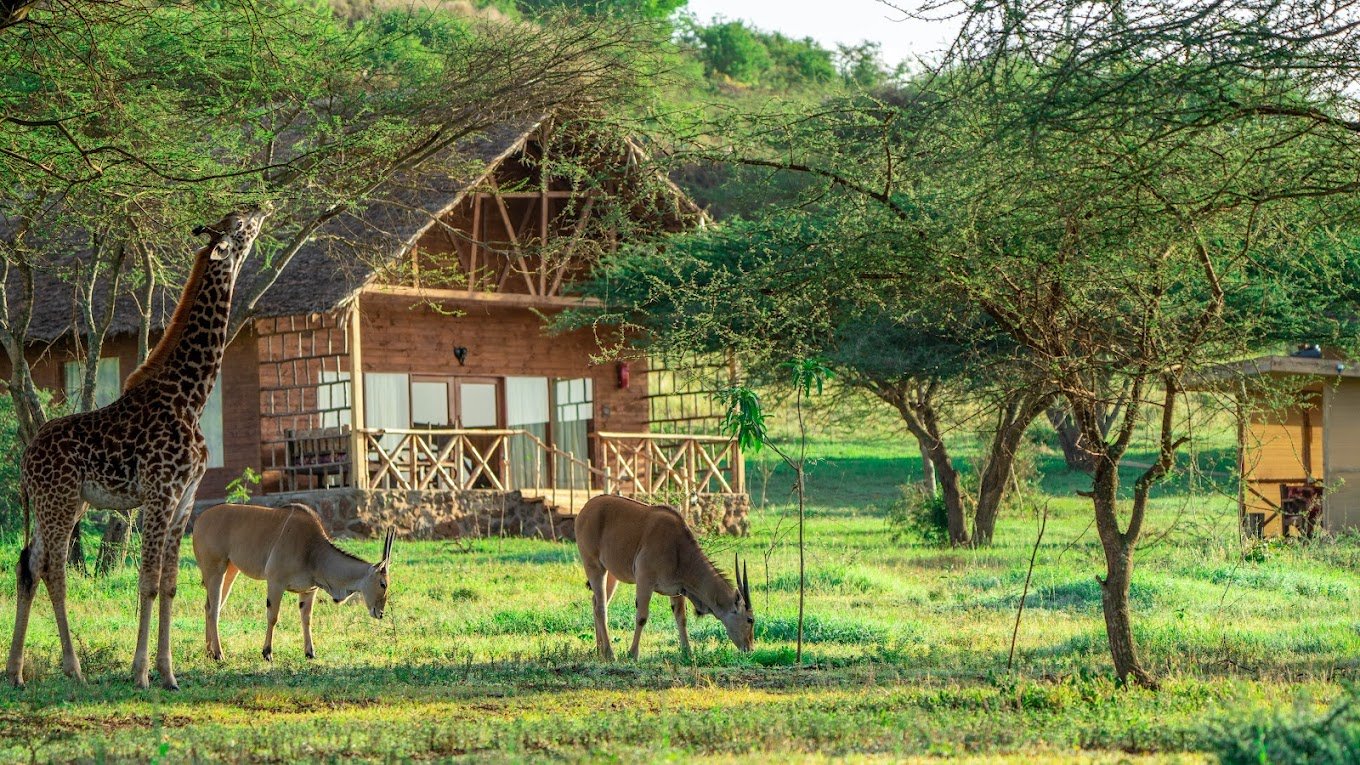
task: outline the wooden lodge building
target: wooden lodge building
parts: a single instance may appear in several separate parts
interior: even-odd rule
[[[1219,375],[1214,387],[1222,387],[1223,381],[1233,381],[1242,411],[1238,436],[1239,462],[1239,512],[1244,533],[1253,537],[1310,536],[1320,529],[1335,533],[1360,531],[1360,367],[1313,347],[1289,356],[1265,356],[1236,364]]]
[[[366,207],[330,220],[285,267],[227,350],[222,374],[203,419],[211,465],[196,497],[200,508],[226,497],[228,483],[250,468],[260,472],[263,484],[250,489],[254,501],[273,504],[302,500],[316,508],[333,532],[365,535],[387,523],[420,538],[510,532],[557,537],[571,534],[571,513],[592,493],[619,493],[681,505],[701,527],[743,533],[747,506],[741,456],[731,439],[701,432],[715,423],[693,378],[643,361],[597,363],[603,341],[590,328],[550,335],[544,323],[564,309],[583,304],[570,288],[614,242],[595,196],[560,178],[539,178],[544,126],[524,130],[503,129],[458,149],[478,167],[470,179],[422,178],[420,184],[395,184]],[[74,351],[72,287],[55,282],[41,289],[30,330],[34,379],[41,388],[71,389],[83,372]],[[120,305],[98,369],[97,404],[116,398],[123,378],[136,367],[136,312]],[[677,188],[668,184],[664,204],[637,205],[670,231],[704,222],[702,212]],[[625,172],[636,171],[639,148],[630,144],[613,151]],[[178,285],[167,285],[156,309],[164,322],[178,297]],[[247,264],[237,294],[259,278],[258,251]],[[692,400],[684,418],[669,414],[687,396]]]

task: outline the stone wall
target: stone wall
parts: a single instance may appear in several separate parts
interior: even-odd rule
[[[403,539],[445,539],[510,535],[569,541],[574,539],[574,516],[565,514],[541,497],[523,497],[519,491],[462,490],[417,492],[357,490],[348,487],[301,492],[272,494],[252,499],[253,503],[278,507],[297,501],[313,508],[333,537],[372,537],[393,525]],[[700,534],[727,534],[743,536],[749,533],[749,499],[745,494],[701,495],[687,508],[681,508],[691,526]],[[205,503],[196,510],[201,511],[212,503]]]

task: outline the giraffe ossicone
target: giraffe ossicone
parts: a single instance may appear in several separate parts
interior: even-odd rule
[[[149,687],[148,644],[152,604],[160,597],[156,667],[165,688],[178,688],[172,669],[170,631],[178,571],[179,547],[199,483],[206,468],[207,448],[198,423],[222,364],[235,282],[268,212],[258,209],[230,214],[213,226],[195,229],[212,237],[199,251],[173,316],[146,361],[129,376],[120,397],[103,408],[51,420],[39,429],[22,456],[20,492],[25,511],[26,543],[19,560],[16,620],[7,669],[12,684],[23,684],[23,648],[31,608],[39,580],[46,585],[61,641],[63,672],[76,679],[84,680],[72,641],[66,612],[66,561],[70,535],[89,502],[106,508],[143,510],[142,554],[139,575],[139,631],[133,666],[134,682],[140,687]]]

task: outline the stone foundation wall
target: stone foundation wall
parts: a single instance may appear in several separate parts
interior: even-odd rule
[[[564,513],[541,497],[524,497],[519,491],[463,490],[417,492],[357,490],[349,487],[301,492],[272,494],[252,499],[252,503],[277,507],[298,501],[313,508],[333,537],[373,537],[392,525],[403,539],[445,539],[510,535],[569,541],[574,540],[574,516]],[[687,508],[680,508],[698,534],[726,534],[744,536],[749,533],[749,499],[745,494],[702,495]],[[203,503],[199,511],[214,503]]]

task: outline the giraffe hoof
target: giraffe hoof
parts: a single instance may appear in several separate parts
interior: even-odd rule
[[[167,690],[174,691],[181,690],[176,680],[172,677],[162,682],[162,687]]]

